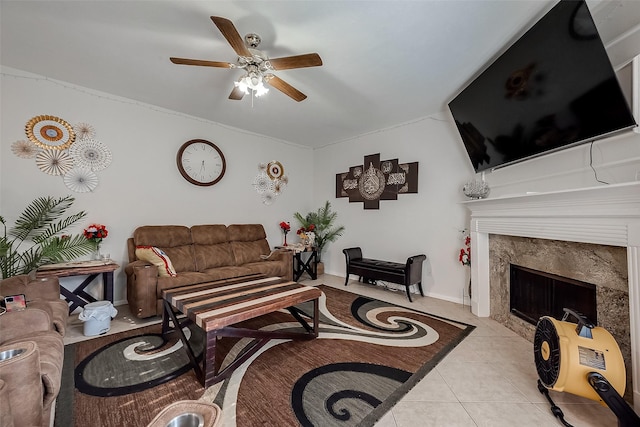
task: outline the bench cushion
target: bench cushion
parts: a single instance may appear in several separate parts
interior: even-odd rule
[[[402,274],[405,268],[405,264],[366,258],[360,258],[362,259],[351,260],[350,264],[351,266],[364,267],[375,270],[383,271],[393,273],[398,273]]]

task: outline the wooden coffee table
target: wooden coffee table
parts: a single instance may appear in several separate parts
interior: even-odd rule
[[[308,340],[318,337],[318,300],[322,293],[319,289],[283,279],[279,277],[264,277],[255,275],[250,277],[242,277],[233,281],[205,283],[178,289],[163,291],[164,306],[162,332],[166,339],[170,333],[177,332],[186,349],[197,376],[204,388],[228,378],[236,369],[272,339]],[[286,308],[307,332],[262,331],[236,327],[231,325]],[[217,340],[226,337],[254,338],[253,345],[223,369],[219,371],[216,361]],[[206,350],[200,365],[182,329],[190,321],[206,332]],[[293,306],[307,301],[313,301],[313,326],[310,326]],[[187,318],[179,322],[178,316],[181,312]],[[173,327],[168,323],[171,319]]]

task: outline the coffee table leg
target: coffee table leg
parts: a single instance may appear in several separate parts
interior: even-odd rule
[[[294,307],[288,307],[287,309],[290,313],[305,329],[315,337],[319,336],[318,335],[319,319],[319,299],[314,299],[313,302],[314,309],[313,310],[313,327],[311,327],[301,315],[299,311]]]
[[[202,375],[201,381],[205,388],[215,383],[217,378],[216,357],[217,334],[216,331],[207,332],[206,343],[206,350],[203,358]]]
[[[166,300],[164,301],[165,309],[165,313],[169,315],[173,323],[173,330],[177,331],[185,349],[189,357],[191,363],[195,371],[197,379],[202,377],[202,371],[196,359],[194,351],[184,333],[181,325],[170,303]],[[165,324],[165,320],[163,316],[163,336],[164,334]],[[168,318],[166,327],[168,330]]]

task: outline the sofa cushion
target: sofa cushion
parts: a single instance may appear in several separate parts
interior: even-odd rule
[[[192,238],[194,245],[195,260],[197,271],[203,271],[212,268],[235,265],[235,263],[231,247],[228,241],[227,227],[224,225],[198,225],[191,228]]]
[[[190,230],[187,226],[169,225],[161,226],[144,226],[137,228],[134,232],[134,241],[136,246],[153,246],[162,249],[170,259],[177,273],[189,271],[196,271],[191,234]]]
[[[240,225],[237,224],[228,226],[228,234],[236,265],[240,266],[252,262],[258,262],[262,260],[262,255],[269,255],[270,249],[263,226],[260,224],[244,224]]]
[[[153,246],[136,246],[136,257],[141,260],[146,261],[158,267],[158,275],[165,277],[173,277],[177,275],[174,267],[170,259],[165,252],[158,248]]]

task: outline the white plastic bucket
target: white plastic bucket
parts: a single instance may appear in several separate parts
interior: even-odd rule
[[[79,315],[79,320],[84,321],[84,336],[94,336],[104,334],[110,330],[111,319],[117,315],[117,311],[110,301],[98,301],[85,305],[82,312]]]

